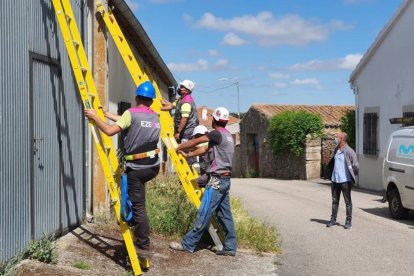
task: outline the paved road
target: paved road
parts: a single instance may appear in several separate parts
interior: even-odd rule
[[[261,218],[278,227],[282,236],[282,248],[283,252],[279,262],[278,275],[410,275],[414,275],[414,215],[410,214],[409,220],[400,221],[392,220],[388,212],[388,205],[380,202],[381,196],[366,191],[356,190],[352,191],[353,209],[353,230],[345,230],[343,226],[345,219],[345,210],[343,198],[341,198],[338,220],[342,225],[331,228],[325,226],[330,216],[331,208],[330,186],[322,183],[299,181],[285,181],[269,179],[232,179],[232,196],[240,197],[251,215]]]

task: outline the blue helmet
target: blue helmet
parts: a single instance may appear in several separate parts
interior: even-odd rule
[[[139,96],[150,98],[152,98],[152,99],[156,98],[155,88],[154,87],[150,81],[146,81],[141,84],[140,84],[136,90],[136,95]]]

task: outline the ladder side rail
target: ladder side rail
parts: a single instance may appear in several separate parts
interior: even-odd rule
[[[76,52],[80,71],[83,76],[83,83],[86,83],[87,87],[87,90],[83,91],[84,97],[88,97],[90,94],[92,98],[92,103],[91,107],[85,107],[89,108],[93,107],[101,120],[106,121],[102,108],[101,109],[102,105],[98,96],[97,95],[97,90],[93,78],[92,73],[82,41],[77,25],[75,21],[75,17],[69,0],[61,1],[64,13],[64,18],[69,21],[67,25],[69,26],[69,30],[71,34],[71,40],[66,41],[68,44],[72,44]],[[120,177],[120,170],[119,163],[117,157],[115,148],[112,146],[112,142],[111,138],[99,130],[100,136],[103,142],[105,150],[107,150],[110,161],[111,166],[114,174]]]
[[[127,249],[132,267],[135,275],[140,275],[142,274],[140,265],[133,242],[133,235],[127,223],[122,220],[120,214],[120,200],[118,188],[114,178],[113,172],[111,168],[110,159],[102,142],[97,135],[94,124],[89,123],[90,128],[93,135],[95,144],[109,189],[113,205],[122,233]],[[63,9],[62,4],[70,8],[70,3],[66,2],[69,0],[52,0],[55,11],[68,54],[71,65],[79,90],[80,95],[85,108],[93,108],[97,111],[99,110],[99,106],[91,104],[85,83],[85,81],[74,44],[72,40],[72,34],[67,21],[67,15]],[[91,79],[88,87],[94,87],[93,79]],[[112,143],[110,139],[108,146],[112,149]],[[103,119],[103,112],[101,110],[102,116],[99,117]],[[98,97],[95,97],[99,102]],[[74,21],[74,18],[70,19]]]

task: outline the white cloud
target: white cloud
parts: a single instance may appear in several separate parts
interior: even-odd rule
[[[278,73],[269,73],[269,77],[273,79],[284,79],[289,78],[289,75],[288,74]]]
[[[276,82],[277,83],[273,83],[273,87],[278,88],[283,88],[287,86],[287,84],[286,83]]]
[[[356,66],[362,57],[362,54],[356,53],[358,54],[349,54],[345,57],[331,60],[313,60],[302,63],[298,63],[291,66],[289,69],[293,71],[322,71],[345,70],[353,70]]]
[[[291,82],[291,84],[296,85],[319,85],[319,83],[320,83],[318,79],[314,78],[308,78],[304,79],[296,79]]]
[[[128,5],[132,12],[136,12],[140,7],[140,4],[133,0],[126,0],[127,5]]]
[[[189,72],[200,71],[204,71],[208,70],[209,66],[209,62],[203,59],[199,59],[196,63],[171,63],[167,64],[168,68],[172,71],[177,72]]]
[[[339,68],[344,69],[352,70],[357,66],[363,55],[361,54],[350,54],[343,58],[341,63],[339,64]]]
[[[286,15],[282,17],[276,18],[269,12],[265,11],[254,15],[245,15],[228,19],[217,17],[211,13],[205,13],[195,24],[196,27],[232,33],[235,37],[238,34],[243,34],[252,37],[260,46],[293,45],[306,45],[313,42],[318,42],[326,40],[330,32],[351,28],[341,21],[337,20],[324,24],[314,20],[307,20],[297,15]]]
[[[222,59],[218,60],[215,64],[215,66],[224,67],[222,66],[227,66],[229,64],[229,60],[227,59]]]
[[[225,35],[223,39],[222,44],[230,46],[240,46],[246,43],[246,41],[240,38],[240,37],[233,33],[229,33]]]
[[[193,20],[192,16],[188,14],[184,13],[186,14],[183,14],[184,23],[185,21],[187,24],[191,24]]]
[[[219,55],[219,51],[215,49],[212,49],[208,51],[208,55],[214,57],[214,56],[218,56]]]
[[[259,71],[265,71],[266,69],[266,67],[264,66],[260,66],[256,67],[256,70]]]
[[[226,71],[235,70],[236,68],[232,66],[231,65],[229,60],[227,59],[220,59],[216,61],[212,67],[213,70],[218,71]]]

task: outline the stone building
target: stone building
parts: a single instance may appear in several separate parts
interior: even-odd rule
[[[334,148],[333,141],[333,134],[340,130],[340,120],[348,110],[354,110],[354,106],[333,106],[311,105],[287,105],[257,104],[251,106],[240,124],[240,153],[241,171],[244,176],[249,177],[264,177],[286,179],[309,179],[320,178],[326,164]],[[302,110],[321,115],[324,126],[324,138],[307,142],[305,153],[301,156],[287,155],[276,155],[272,152],[268,137],[268,128],[271,117],[281,112],[290,110]]]

